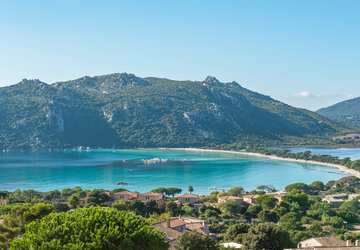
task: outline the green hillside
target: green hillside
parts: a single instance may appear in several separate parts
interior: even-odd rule
[[[222,83],[213,77],[208,77],[203,81],[178,81],[156,78],[140,78],[131,74],[124,73],[92,77],[85,77],[70,81],[56,83],[49,85],[37,80],[24,80],[17,84],[8,87],[0,88],[0,149],[29,149],[70,148],[78,146],[93,147],[161,147],[208,146],[239,141],[265,142],[273,144],[280,143],[296,143],[319,140],[321,141],[348,130],[341,125],[311,111],[295,108],[266,96],[253,92],[242,87],[237,82]]]
[[[336,104],[329,107],[324,108],[317,111],[318,113],[331,119],[351,125],[355,126],[360,127],[360,97],[358,97],[353,99],[344,101]]]

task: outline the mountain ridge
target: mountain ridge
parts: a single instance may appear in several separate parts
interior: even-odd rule
[[[26,149],[69,148],[78,146],[101,147],[161,147],[208,146],[239,141],[263,141],[284,142],[286,138],[297,138],[300,142],[304,137],[315,136],[322,137],[341,133],[348,129],[339,124],[308,110],[295,108],[270,97],[247,89],[235,82],[223,83],[210,75],[203,81],[181,81],[152,77],[142,78],[126,73],[115,73],[113,74],[92,77],[86,76],[77,79],[47,84],[38,80],[24,80],[14,85],[0,88],[0,149]]]
[[[349,100],[346,100],[324,108],[317,110],[316,112],[328,118],[336,121],[355,126],[360,127],[360,97],[356,97]]]

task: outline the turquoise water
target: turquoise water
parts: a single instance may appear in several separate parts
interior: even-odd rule
[[[103,150],[81,151],[39,152],[15,153],[0,153],[0,190],[33,189],[40,191],[59,190],[69,187],[80,186],[84,189],[101,188],[111,190],[118,187],[124,187],[132,191],[146,192],[158,187],[181,187],[185,192],[190,184],[194,187],[194,193],[201,194],[206,194],[210,193],[209,187],[215,187],[223,189],[241,186],[247,190],[251,190],[262,184],[271,184],[280,190],[290,183],[301,182],[310,183],[317,180],[325,182],[348,175],[335,168],[310,164],[281,161],[260,157],[256,157],[232,153],[204,152],[177,150],[170,150],[148,149],[146,150]],[[144,164],[140,160],[153,158],[170,159],[169,162],[158,164]],[[126,186],[115,185],[121,181],[130,184]]]

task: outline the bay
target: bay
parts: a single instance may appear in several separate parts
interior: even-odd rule
[[[207,194],[213,191],[212,186],[220,190],[241,186],[247,190],[251,190],[262,184],[274,186],[278,189],[283,189],[286,185],[297,182],[304,182],[308,184],[318,180],[325,182],[349,175],[335,168],[313,164],[283,161],[234,153],[157,149],[142,149],[140,150],[100,150],[78,151],[34,152],[12,152],[0,153],[0,190],[33,189],[40,191],[60,190],[77,186],[87,189],[101,188],[111,190],[119,187],[123,187],[131,191],[146,192],[158,187],[181,187],[185,193],[189,185],[193,185],[195,194]],[[154,158],[169,159],[165,162],[145,163],[141,160]],[[125,182],[129,185],[118,186],[116,182]]]

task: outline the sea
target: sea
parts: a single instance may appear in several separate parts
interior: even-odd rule
[[[45,152],[6,152],[0,153],[0,190],[13,191],[17,189],[33,189],[39,191],[61,190],[65,188],[71,188],[79,186],[85,190],[100,189],[112,190],[120,187],[132,191],[147,192],[159,187],[177,187],[182,189],[184,194],[190,185],[194,188],[194,193],[199,195],[208,194],[216,190],[221,191],[240,186],[247,190],[252,190],[261,185],[271,185],[280,190],[290,183],[303,182],[309,184],[315,181],[325,182],[350,175],[336,168],[322,165],[285,161],[228,152],[216,152],[170,149],[135,149],[133,150],[76,150]],[[331,149],[324,150],[311,148],[315,153],[324,152],[338,154],[342,157],[347,156],[360,158],[359,149],[354,153],[354,149],[343,150]],[[301,148],[302,152],[309,148]],[[117,185],[121,182],[125,185]]]

